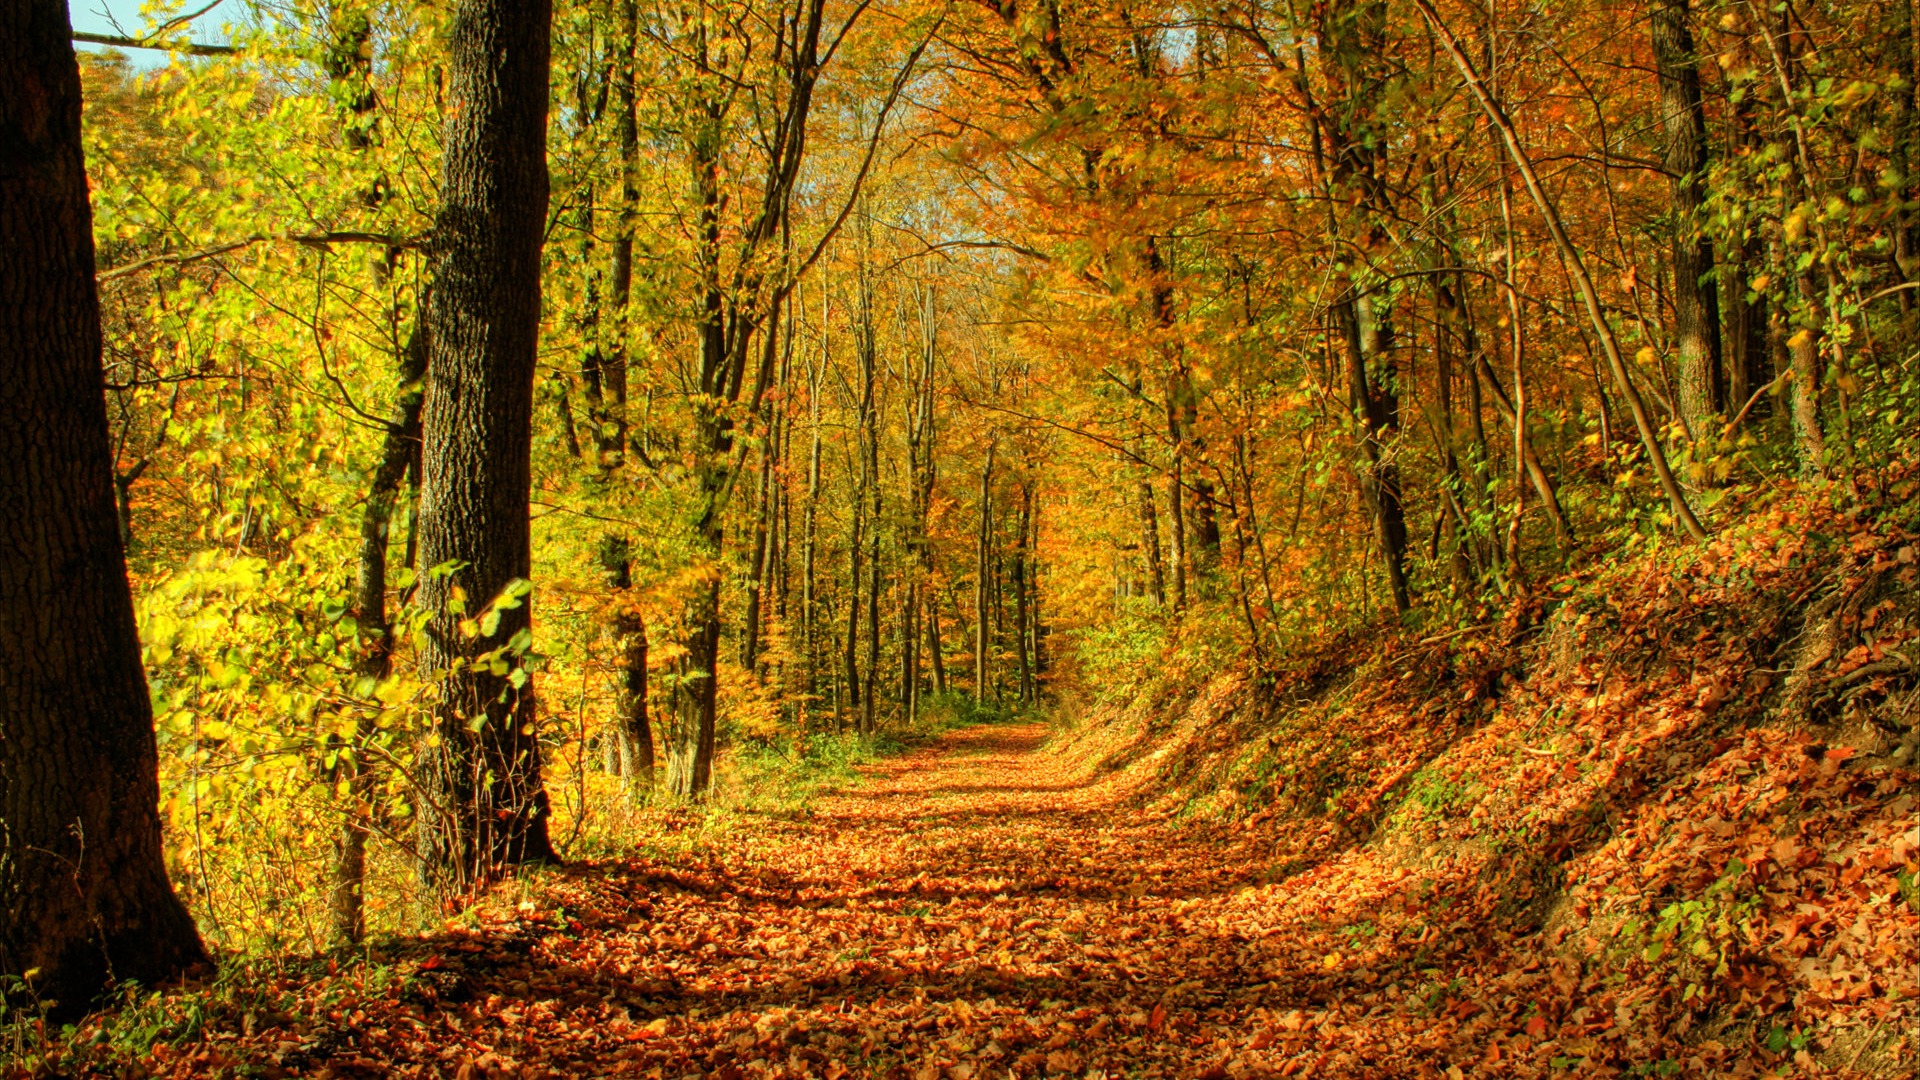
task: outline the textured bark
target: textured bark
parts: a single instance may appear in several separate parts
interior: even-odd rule
[[[1715,264],[1713,245],[1700,229],[1707,155],[1707,132],[1688,0],[1656,0],[1651,10],[1651,38],[1658,68],[1662,115],[1666,136],[1666,167],[1672,178],[1672,259],[1674,271],[1675,326],[1679,356],[1679,408],[1692,438],[1703,439],[1714,433],[1713,417],[1725,409],[1718,303],[1711,275]]]
[[[430,612],[422,667],[442,681],[432,740],[422,756],[428,794],[420,807],[418,834],[423,870],[440,886],[462,891],[513,864],[552,858],[531,679],[517,669],[498,675],[481,656],[492,653],[514,667],[510,646],[530,625],[530,603],[502,610],[492,632],[463,633],[461,619],[482,614],[496,597],[530,573],[529,501],[531,413],[540,312],[540,261],[549,192],[545,152],[551,12],[546,0],[460,0],[452,17],[440,208],[435,225],[437,263],[428,315],[430,355],[423,415],[424,464],[420,514],[420,561],[429,570],[420,594]]]
[[[81,91],[65,4],[31,0],[0,8],[0,458],[9,464],[0,485],[0,973],[16,976],[38,968],[32,990],[61,1017],[77,1014],[114,980],[163,981],[206,959],[194,924],[169,883],[162,855],[155,740],[114,500],[91,218],[80,136]]]
[[[683,612],[679,638],[686,650],[676,663],[671,728],[668,739],[667,788],[675,796],[686,799],[702,798],[709,788],[716,734],[717,670],[721,631],[719,616],[720,582],[717,576],[697,593]]]

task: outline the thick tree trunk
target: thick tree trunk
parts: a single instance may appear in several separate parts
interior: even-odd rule
[[[433,734],[421,757],[427,797],[421,800],[418,833],[423,870],[440,887],[463,892],[512,864],[552,858],[532,684],[518,659],[530,643],[530,607],[524,598],[471,623],[530,573],[529,495],[532,397],[541,308],[541,252],[548,200],[546,156],[550,8],[548,0],[460,0],[451,21],[448,102],[441,181],[442,203],[435,225],[437,264],[428,315],[430,354],[423,418],[420,560],[429,569],[419,593],[430,612],[421,666],[441,682]]]
[[[0,9],[0,458],[9,464],[0,486],[0,837],[0,974],[16,977],[37,969],[31,989],[61,1019],[81,1012],[114,978],[159,983],[206,959],[192,920],[171,888],[162,855],[155,738],[115,508],[90,207],[80,136],[81,91],[65,4],[30,0]]]
[[[1672,248],[1675,324],[1679,356],[1679,407],[1692,438],[1701,440],[1715,434],[1713,417],[1725,409],[1718,303],[1713,280],[1714,246],[1701,227],[1707,152],[1707,132],[1688,0],[1655,0],[1651,10],[1651,37],[1658,70],[1662,113],[1666,136],[1666,167],[1672,178]]]

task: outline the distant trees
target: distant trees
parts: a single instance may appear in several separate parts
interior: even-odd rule
[[[172,889],[162,856],[155,737],[117,519],[102,376],[100,319],[88,185],[81,145],[81,90],[65,3],[32,0],[0,9],[0,458],[9,464],[0,480],[0,974],[26,978],[36,997],[57,1001],[61,1014],[79,1011],[113,980],[162,981],[205,959],[194,923]]]

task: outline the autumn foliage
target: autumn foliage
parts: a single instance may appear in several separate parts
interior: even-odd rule
[[[1593,0],[1538,6],[1409,0],[871,2],[590,0],[554,5],[530,436],[530,558],[495,595],[469,595],[470,559],[422,555],[420,492],[448,490],[441,446],[422,446],[421,405],[449,379],[448,249],[449,43],[475,5],[301,1],[149,25],[152,64],[81,55],[115,497],[154,710],[168,869],[223,973],[57,1030],[18,971],[0,991],[15,1072],[156,1074],[1002,1076],[1904,1075],[1913,1068],[1920,493],[1919,25],[1912,0]],[[477,840],[435,861],[430,834],[467,812],[544,827],[557,864],[525,871]],[[468,747],[514,746],[511,784]]]

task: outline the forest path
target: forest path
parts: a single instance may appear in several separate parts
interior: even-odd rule
[[[1254,1021],[1299,996],[1258,974],[1273,958],[1218,917],[1255,867],[1209,840],[1129,807],[1119,780],[1086,782],[1045,749],[1042,725],[969,728],[864,770],[865,781],[818,799],[806,814],[768,815],[687,852],[576,866],[546,881],[515,922],[444,933],[426,942],[436,957],[399,997],[405,1020],[355,1024],[354,1050],[328,1060],[336,1074],[379,1067],[393,1074],[475,1076],[896,1076],[926,1080],[1013,1075],[1224,1076],[1290,1074],[1315,1058]]]

